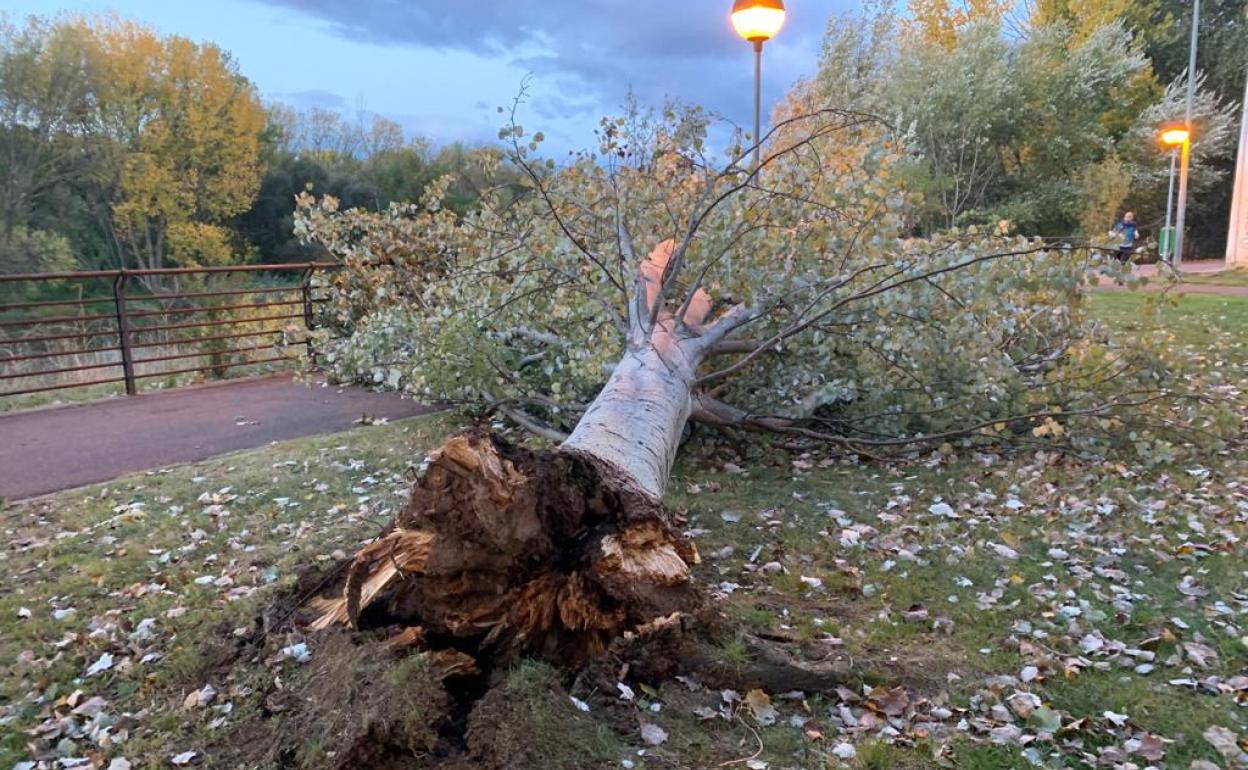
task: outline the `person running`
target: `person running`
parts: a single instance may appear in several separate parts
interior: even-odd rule
[[[1116,236],[1120,238],[1120,243],[1117,249],[1117,259],[1122,262],[1129,262],[1135,250],[1135,244],[1138,234],[1138,230],[1134,212],[1129,211],[1124,213],[1122,220],[1115,224],[1109,233],[1110,236]]]

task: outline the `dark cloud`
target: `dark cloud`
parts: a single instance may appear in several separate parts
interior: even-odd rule
[[[319,18],[344,38],[377,44],[472,52],[487,57],[504,59],[532,72],[547,91],[555,90],[560,96],[532,105],[539,115],[576,119],[610,111],[623,102],[630,87],[644,103],[657,104],[668,97],[701,104],[724,115],[748,115],[752,74],[749,45],[735,36],[727,19],[732,0],[353,0],[255,0]],[[789,0],[786,27],[765,53],[764,84],[769,100],[777,99],[796,78],[813,71],[827,17],[849,5],[845,0]]]

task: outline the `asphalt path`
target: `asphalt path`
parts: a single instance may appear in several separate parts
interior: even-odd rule
[[[395,394],[296,382],[288,374],[106,399],[96,402],[0,414],[0,499],[17,500],[113,479],[129,473],[176,465],[283,440],[350,429],[361,417],[395,419],[418,415],[434,409]]]

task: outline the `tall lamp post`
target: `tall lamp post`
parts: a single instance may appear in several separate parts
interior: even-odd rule
[[[753,44],[755,55],[754,112],[754,143],[753,165],[756,170],[760,164],[761,138],[761,62],[763,44],[778,33],[785,19],[785,11],[783,0],[735,0],[731,14],[731,20],[735,29],[740,36]]]
[[[1163,234],[1164,243],[1160,250],[1160,259],[1164,262],[1170,262],[1174,246],[1174,232],[1172,226],[1172,219],[1174,198],[1175,176],[1177,165],[1177,153],[1172,147],[1170,151],[1170,168]]]
[[[1177,269],[1182,263],[1185,238],[1185,223],[1188,186],[1190,146],[1190,134],[1192,127],[1192,117],[1195,88],[1197,50],[1200,14],[1200,0],[1194,0],[1189,56],[1188,77],[1184,126],[1188,133],[1182,144],[1177,214],[1176,220],[1175,250],[1171,265]]]
[[[1159,134],[1160,142],[1172,148],[1177,147],[1181,148],[1180,170],[1180,199],[1176,230],[1169,243],[1171,248],[1170,259],[1171,265],[1177,268],[1181,262],[1184,222],[1184,202],[1188,169],[1190,158],[1191,132],[1187,121],[1177,121],[1162,126]],[[1166,218],[1166,230],[1170,225],[1170,202],[1168,194]],[[1171,193],[1173,190],[1173,153],[1171,159]]]

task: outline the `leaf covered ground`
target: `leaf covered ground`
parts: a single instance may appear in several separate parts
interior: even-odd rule
[[[581,691],[549,665],[528,662],[513,669],[488,716],[489,739],[514,767],[969,768],[1043,767],[1228,768],[1248,766],[1248,460],[1231,452],[1186,456],[1148,468],[1092,463],[1059,455],[932,454],[907,464],[864,467],[771,451],[750,458],[702,453],[678,464],[671,502],[684,508],[704,560],[697,577],[733,621],[717,644],[725,661],[745,663],[749,639],[775,639],[844,668],[846,685],[833,693],[711,691],[692,677],[659,685],[622,681],[615,692]],[[333,564],[375,533],[403,501],[412,464],[457,424],[446,415],[360,428],[345,434],[301,440],[70,492],[3,510],[5,591],[0,594],[0,768],[230,766],[218,749],[248,723],[276,709],[273,692],[303,687],[324,648],[294,636],[271,643],[262,665],[236,666],[217,654],[223,641],[250,639],[261,611],[295,584],[300,566]],[[1248,299],[1188,297],[1160,316],[1173,344],[1202,361],[1212,383],[1232,395],[1246,379]],[[1142,325],[1138,295],[1098,296],[1101,314],[1125,328]],[[325,753],[327,736],[309,736],[299,762]]]

